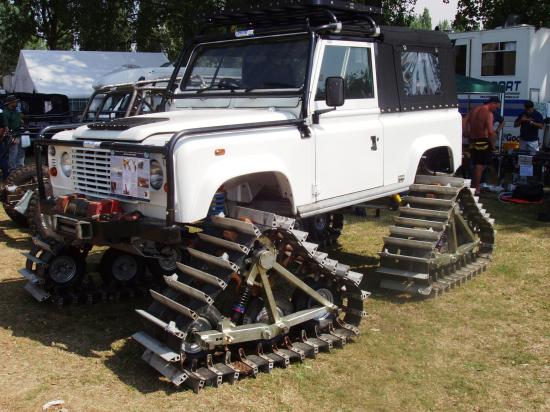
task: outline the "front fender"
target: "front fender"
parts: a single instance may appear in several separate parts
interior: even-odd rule
[[[455,168],[461,164],[461,151],[459,146],[460,142],[452,142],[445,134],[429,134],[416,138],[412,146],[412,154],[409,158],[406,175],[408,179],[407,184],[409,185],[413,183],[419,163],[424,153],[436,147],[446,147],[450,148],[453,158],[453,167]]]
[[[292,199],[296,188],[300,183],[294,181],[290,176],[297,176],[295,171],[288,170],[293,167],[290,163],[300,163],[291,158],[289,162],[284,162],[281,155],[276,152],[282,150],[290,151],[293,147],[293,138],[278,141],[278,146],[272,151],[266,151],[266,146],[271,144],[269,135],[257,136],[234,136],[231,145],[227,145],[230,138],[217,137],[207,138],[192,138],[183,142],[178,147],[175,152],[175,169],[176,221],[183,223],[189,223],[198,221],[206,217],[216,191],[227,181],[246,175],[269,172],[285,177],[291,192],[287,194],[294,210],[296,199]],[[225,149],[225,155],[215,155],[215,147]],[[258,138],[262,138],[262,142],[258,144]]]

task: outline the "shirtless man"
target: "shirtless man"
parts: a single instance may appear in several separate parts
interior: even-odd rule
[[[499,108],[501,103],[497,97],[491,97],[486,103],[473,109],[466,117],[463,122],[464,134],[469,138],[471,161],[474,169],[473,172],[472,186],[476,189],[476,195],[479,194],[480,181],[484,169],[491,163],[492,155],[495,145],[495,140],[496,134],[493,128],[493,112]]]

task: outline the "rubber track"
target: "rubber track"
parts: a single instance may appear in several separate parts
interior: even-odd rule
[[[213,330],[222,318],[213,304],[181,292],[173,285],[160,296],[153,291],[153,296],[157,301],[147,311],[137,310],[145,320],[145,330],[134,334],[134,339],[147,348],[141,358],[177,386],[185,385],[197,392],[206,385],[216,386],[224,382],[235,383],[238,377],[254,376],[259,372],[270,372],[274,364],[286,367],[292,361],[300,361],[307,357],[314,357],[321,350],[329,351],[333,347],[343,347],[346,342],[358,335],[361,319],[367,314],[363,310],[363,301],[369,294],[358,289],[363,275],[349,271],[349,267],[328,259],[326,254],[317,251],[317,245],[305,241],[307,233],[293,230],[294,220],[267,213],[236,207],[235,220],[224,218],[213,218],[213,227],[204,227],[207,242],[201,242],[190,252],[194,258],[176,278],[195,294],[197,290],[216,301],[224,289],[210,282],[214,277],[220,280],[222,285],[229,285],[236,272],[243,273],[247,262],[262,237],[267,237],[293,251],[286,253],[287,249],[278,251],[278,261],[283,261],[290,256],[294,259],[287,268],[294,273],[316,273],[330,279],[336,291],[345,286],[340,305],[342,312],[336,321],[312,321],[291,328],[286,335],[259,341],[221,345],[211,352],[201,351],[197,354],[185,341],[192,334],[195,320],[191,315],[210,321],[210,326]],[[239,252],[235,244],[244,246]],[[166,282],[176,280],[175,275]]]
[[[390,227],[390,235],[385,240],[381,254],[381,264],[377,272],[381,279],[380,287],[423,297],[435,297],[471,279],[484,271],[490,262],[495,240],[494,221],[484,209],[469,187],[469,181],[459,178],[444,176],[425,176],[419,175],[409,190],[409,195],[405,199],[406,206],[401,207],[394,226]],[[450,233],[451,215],[453,208],[458,211],[479,242],[474,250],[452,255],[447,251]]]

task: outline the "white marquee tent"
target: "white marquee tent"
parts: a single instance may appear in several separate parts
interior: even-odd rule
[[[70,99],[88,99],[93,92],[93,85],[96,80],[110,73],[131,68],[149,67],[158,67],[168,62],[164,53],[118,52],[83,51],[21,50],[13,81],[14,92],[41,93],[53,94],[54,93],[66,95]]]

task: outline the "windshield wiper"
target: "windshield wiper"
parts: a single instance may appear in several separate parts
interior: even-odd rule
[[[207,87],[196,91],[197,94],[200,94],[206,91],[215,90],[213,89],[224,90],[229,90],[232,92],[233,92],[238,89],[239,89],[239,87],[227,85],[220,87],[218,86],[220,85],[212,85]]]

